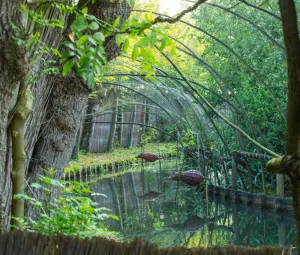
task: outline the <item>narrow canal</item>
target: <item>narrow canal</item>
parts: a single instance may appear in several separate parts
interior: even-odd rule
[[[118,216],[119,220],[108,219],[107,223],[111,229],[120,232],[123,239],[131,240],[137,237],[149,242],[158,244],[161,248],[181,245],[189,247],[222,245],[245,245],[253,247],[267,245],[296,245],[296,227],[293,215],[283,214],[273,211],[264,210],[221,201],[211,197],[205,198],[205,182],[201,184],[200,189],[164,179],[176,171],[176,165],[174,161],[165,161],[160,169],[159,164],[153,164],[143,169],[133,169],[125,174],[99,180],[92,184],[93,192],[105,194],[107,197],[97,196],[96,201],[100,206],[109,208],[113,214]]]

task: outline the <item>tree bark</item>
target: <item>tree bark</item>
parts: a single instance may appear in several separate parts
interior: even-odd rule
[[[293,0],[279,0],[279,3],[282,20],[288,67],[288,103],[286,149],[287,155],[295,155],[297,160],[291,161],[287,170],[287,174],[290,176],[292,185],[293,201],[294,210],[296,221],[298,236],[297,240],[298,246],[298,251],[300,248],[300,185],[299,181],[300,177],[300,173],[298,169],[300,164],[300,113],[299,115],[300,104],[300,45],[295,4]]]
[[[34,146],[28,171],[26,178],[29,184],[36,179],[38,175],[44,175],[43,169],[47,169],[54,168],[55,172],[53,178],[60,179],[63,175],[64,169],[71,157],[72,152],[76,139],[76,135],[80,126],[80,120],[86,104],[88,96],[90,92],[87,88],[86,84],[78,77],[73,73],[65,77],[55,77],[57,78],[47,77],[51,81],[46,81],[52,89],[49,94],[46,106],[45,117],[41,126],[37,141]],[[113,22],[119,15],[121,24],[127,19],[130,13],[130,8],[125,0],[120,5],[119,1],[112,2],[108,0],[96,0],[94,4],[89,2],[88,6],[89,13],[107,22]],[[120,49],[115,42],[114,37],[109,37],[105,42],[105,50],[108,61],[120,54]],[[35,218],[37,216],[34,209],[30,205],[27,209],[27,216],[31,216]],[[42,199],[42,194],[36,192],[35,196]],[[80,1],[79,6],[85,1]]]
[[[21,83],[17,106],[14,116],[12,120],[11,128],[12,140],[12,150],[13,166],[11,175],[12,181],[13,192],[12,203],[12,217],[23,218],[24,216],[24,199],[14,198],[14,195],[20,194],[24,194],[24,190],[25,182],[24,184],[25,174],[25,166],[26,154],[24,150],[25,146],[24,133],[25,135],[25,124],[27,119],[29,115],[32,111],[33,98],[30,87],[27,86],[28,78],[27,80],[28,75],[24,77],[24,81]],[[12,224],[19,227],[19,221],[12,218]]]
[[[22,22],[22,18],[18,10],[18,8],[23,1],[19,0],[10,1],[8,0],[1,0],[0,3],[1,16],[0,21],[0,96],[0,173],[0,188],[1,192],[0,201],[0,231],[9,229],[9,218],[11,198],[11,183],[9,166],[10,164],[9,149],[10,143],[7,142],[11,139],[7,136],[8,120],[9,112],[14,107],[18,93],[19,84],[23,77],[27,74],[28,70],[23,67],[27,67],[27,61],[24,47],[19,47],[11,37],[15,34],[10,24],[14,23],[18,27]]]
[[[80,126],[80,121],[86,102],[89,92],[86,86],[79,77],[78,77],[73,73],[66,77],[57,77],[55,80],[53,90],[50,96],[51,101],[48,102],[47,113],[44,126],[42,125],[40,134],[33,153],[34,160],[31,161],[27,176],[28,183],[32,183],[39,175],[44,175],[43,169],[49,170],[50,168],[54,168],[55,172],[53,178],[58,179],[62,178],[64,169],[68,161],[70,160],[75,143],[77,134]],[[32,207],[30,205],[27,209],[27,216],[36,217],[35,213]],[[41,194],[37,191],[36,197],[41,198]]]

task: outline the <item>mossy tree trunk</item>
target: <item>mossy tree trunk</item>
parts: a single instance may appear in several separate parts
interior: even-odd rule
[[[287,60],[288,72],[288,102],[287,125],[286,150],[286,156],[276,158],[268,162],[267,165],[268,170],[273,173],[281,173],[286,174],[290,177],[292,185],[293,203],[298,235],[297,240],[299,250],[300,248],[300,169],[300,94],[300,45],[295,4],[294,0],[279,0],[280,12],[281,12]]]
[[[12,217],[16,217],[23,218],[24,216],[24,199],[14,198],[15,195],[20,194],[24,194],[25,165],[26,155],[24,148],[25,148],[24,133],[25,135],[25,124],[28,117],[32,110],[33,99],[32,94],[30,88],[26,82],[29,82],[25,78],[23,83],[20,87],[17,105],[11,125],[12,143],[12,150],[13,166],[11,175],[12,181],[13,192],[12,207]],[[18,221],[12,218],[12,225],[18,226]]]
[[[24,48],[17,45],[13,39],[14,32],[10,24],[14,23],[16,26],[20,26],[22,22],[22,18],[17,8],[25,1],[19,0],[12,1],[8,0],[2,0],[0,3],[1,14],[0,23],[0,189],[1,193],[0,200],[0,230],[7,230],[9,227],[9,220],[11,197],[10,161],[9,150],[10,143],[7,129],[8,127],[8,120],[9,114],[16,102],[16,97],[13,96],[18,94],[18,90],[21,80],[25,77],[28,72],[27,65],[26,52]]]
[[[298,241],[298,250],[300,247],[300,181],[299,183],[300,175],[298,168],[300,165],[300,96],[300,44],[297,23],[297,17],[294,0],[280,0],[279,2],[282,19],[288,66],[288,103],[286,149],[287,155],[295,155],[297,160],[293,161],[290,161],[289,169],[287,170],[292,182],[293,202],[294,209],[296,220],[298,236],[297,243]]]

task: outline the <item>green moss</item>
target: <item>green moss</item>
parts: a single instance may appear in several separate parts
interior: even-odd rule
[[[134,164],[138,162],[137,155],[141,153],[141,148],[138,146],[134,146],[130,148],[116,148],[113,152],[109,153],[86,153],[80,152],[78,158],[78,159],[70,161],[68,167],[65,168],[65,174],[71,172],[77,172],[81,169],[87,167],[93,166],[97,166],[106,170],[106,166],[110,166],[115,163],[117,163],[124,166]],[[158,155],[163,158],[164,157],[176,156],[176,143],[154,143],[152,144],[147,144],[144,149],[144,152],[149,152],[154,153]]]

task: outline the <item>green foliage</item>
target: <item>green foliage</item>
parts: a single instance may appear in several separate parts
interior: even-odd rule
[[[105,195],[96,193],[92,193],[88,185],[76,182],[64,182],[53,179],[49,177],[39,176],[39,182],[31,184],[33,190],[38,189],[44,194],[45,200],[42,201],[30,196],[21,194],[15,195],[15,198],[23,199],[28,203],[32,204],[40,213],[38,221],[30,218],[21,219],[17,218],[20,224],[22,230],[35,231],[48,235],[61,234],[77,236],[81,238],[90,238],[94,236],[115,236],[116,234],[108,230],[104,223],[104,219],[111,218],[117,220],[119,218],[109,213],[109,209],[105,208],[98,208],[99,205],[93,201],[92,197]],[[59,198],[51,199],[53,189],[60,189],[61,194]]]
[[[72,33],[68,36],[70,40],[64,41],[65,51],[61,55],[60,60],[63,65],[63,76],[66,76],[72,69],[75,66],[76,73],[83,78],[87,82],[89,87],[92,87],[95,83],[96,76],[98,80],[103,76],[106,66],[107,62],[105,56],[103,44],[105,40],[105,35],[101,32],[97,31],[100,27],[99,22],[95,17],[87,14],[87,8],[83,8],[82,13],[77,13],[77,15],[71,26]]]
[[[142,135],[141,133],[140,146],[143,148],[148,144],[155,140],[158,135],[159,134],[157,130],[153,128],[146,128],[144,133]],[[142,129],[139,130],[142,131]],[[150,125],[151,127],[151,124]]]
[[[189,129],[187,129],[180,137],[180,141],[183,147],[186,148],[195,148],[196,142],[195,144],[196,138],[196,134],[193,130]]]
[[[118,45],[122,45],[122,53],[126,53],[131,56],[133,62],[139,59],[140,57],[141,73],[142,74],[146,73],[146,79],[155,76],[155,69],[154,65],[159,65],[159,62],[155,53],[156,47],[162,50],[166,48],[170,48],[173,53],[175,53],[176,47],[174,43],[167,35],[164,30],[157,26],[152,24],[154,20],[152,13],[147,13],[142,17],[134,16],[126,21],[120,29],[120,34],[117,33],[116,38],[116,42]]]

